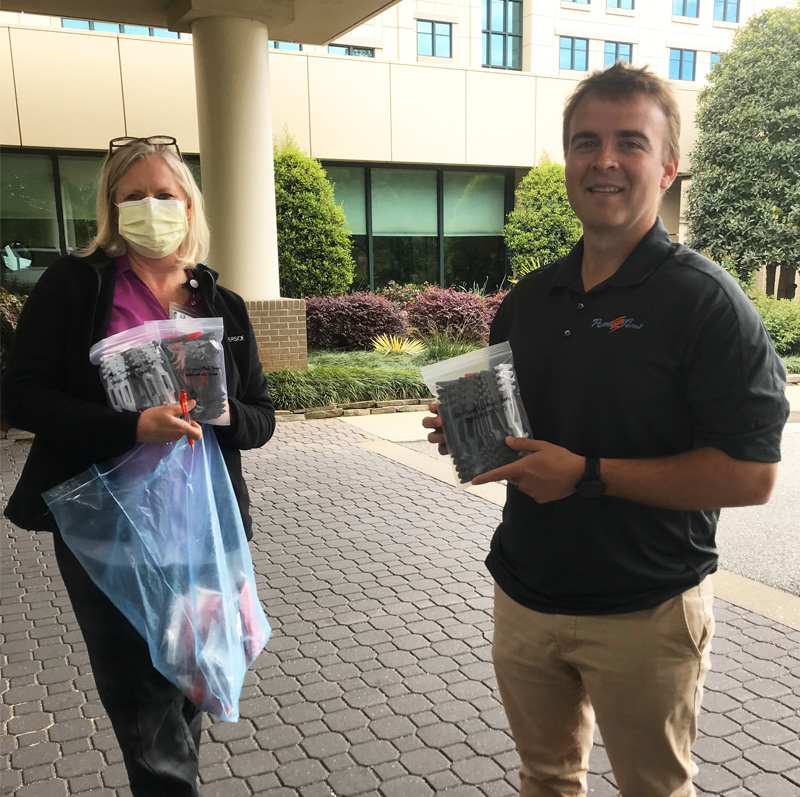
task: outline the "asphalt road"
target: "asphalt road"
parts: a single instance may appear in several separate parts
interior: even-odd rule
[[[717,535],[721,567],[765,584],[800,596],[800,422],[787,424],[783,437],[782,457],[777,484],[771,500],[765,506],[724,509],[721,514]]]

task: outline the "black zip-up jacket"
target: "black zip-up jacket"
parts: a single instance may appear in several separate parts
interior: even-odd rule
[[[99,251],[86,259],[67,255],[45,271],[23,307],[3,383],[4,416],[12,426],[35,433],[31,451],[4,514],[15,524],[29,530],[56,531],[55,521],[41,496],[43,492],[94,465],[122,454],[134,447],[139,413],[110,409],[97,367],[89,362],[89,348],[106,335],[114,294],[116,271],[114,260]],[[248,490],[242,475],[240,450],[261,447],[271,438],[275,428],[274,409],[258,354],[255,336],[242,298],[217,284],[217,273],[201,264],[194,269],[209,315],[224,318],[224,353],[231,426],[212,426],[217,438],[236,494],[248,539],[252,537]]]

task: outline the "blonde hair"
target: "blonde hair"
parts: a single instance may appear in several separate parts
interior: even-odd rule
[[[112,151],[105,159],[98,174],[96,208],[98,229],[96,235],[84,249],[76,253],[85,257],[100,248],[110,257],[119,257],[127,252],[127,244],[120,235],[117,228],[114,197],[120,180],[136,162],[154,156],[160,157],[173,172],[178,183],[186,195],[186,208],[191,210],[188,221],[188,233],[176,251],[179,266],[192,266],[207,259],[210,241],[210,233],[205,214],[202,196],[190,170],[172,145],[149,144],[142,140],[138,140]]]
[[[636,68],[625,62],[618,62],[607,69],[596,71],[580,82],[568,99],[564,109],[562,136],[565,157],[569,147],[569,129],[572,117],[577,106],[584,97],[591,93],[611,101],[640,96],[652,97],[659,105],[666,119],[667,132],[665,157],[669,161],[679,158],[680,113],[675,97],[669,85],[661,78],[650,71],[647,66]]]

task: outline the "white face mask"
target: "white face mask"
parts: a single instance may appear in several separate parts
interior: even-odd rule
[[[163,200],[147,197],[140,200],[119,203],[117,207],[119,216],[118,227],[120,235],[136,252],[145,257],[159,259],[174,253],[183,241],[188,231],[188,221],[184,202],[179,200]]]

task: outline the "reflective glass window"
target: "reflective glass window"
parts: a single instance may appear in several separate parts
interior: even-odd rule
[[[492,68],[521,69],[523,8],[521,0],[483,0],[483,66]]]
[[[433,56],[433,23],[428,21],[417,20],[417,54],[425,56]]]
[[[386,169],[371,169],[373,242],[375,286],[379,287],[391,281],[420,283],[426,281],[438,283],[439,279],[437,177],[436,170]]]
[[[96,180],[103,159],[101,155],[87,156],[59,156],[59,171],[67,250],[71,251],[85,247],[96,233]]]
[[[683,16],[693,18],[697,18],[699,9],[698,0],[673,0],[673,15],[678,16]]]
[[[51,156],[34,154],[0,153],[0,226],[2,233],[0,244],[0,271],[2,286],[13,293],[27,294],[45,269],[60,256],[58,224],[55,197],[55,186]]]
[[[460,285],[471,289],[475,285],[492,289],[499,288],[505,276],[505,252],[502,234],[505,220],[505,175],[501,173],[483,172],[445,171],[443,177],[444,255],[445,285]]]
[[[612,65],[618,61],[631,62],[632,46],[630,43],[613,42],[605,42],[604,51],[604,66],[607,67]]]
[[[568,37],[560,37],[559,54],[559,65],[560,69],[571,70],[586,71],[588,67],[588,40],[579,38]]]
[[[434,27],[434,56],[447,58],[451,57],[451,50],[452,26],[448,23],[435,22]]]
[[[695,51],[672,48],[670,50],[670,60],[669,75],[670,79],[686,81],[691,81],[695,80],[695,67],[696,53]]]
[[[715,0],[714,5],[714,12],[713,17],[715,21],[721,21],[735,23],[739,21],[739,4],[738,0]]]

